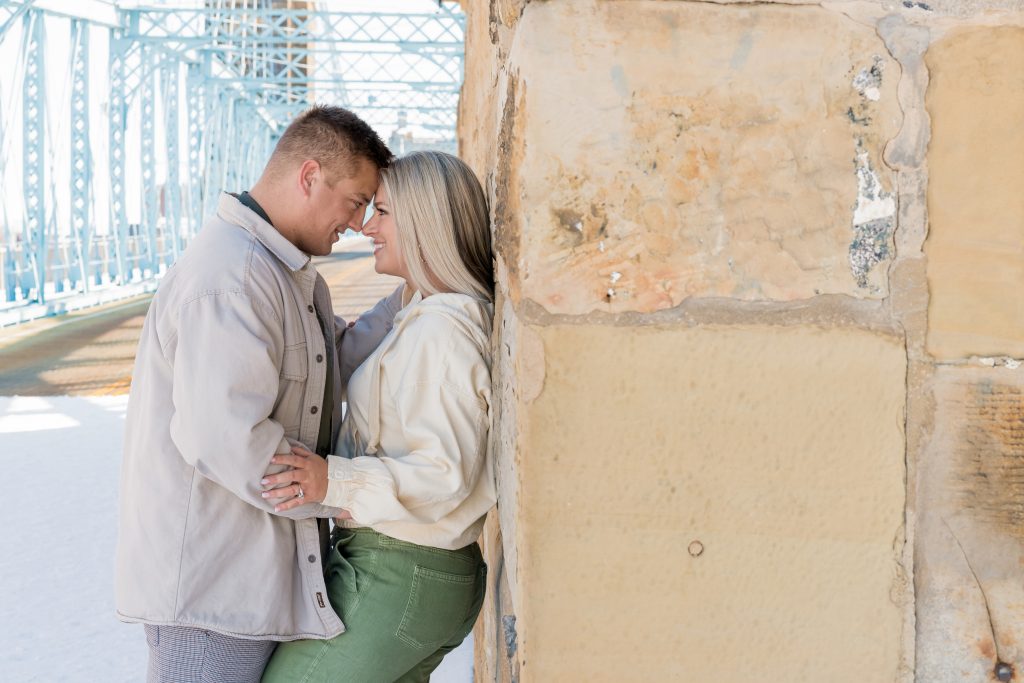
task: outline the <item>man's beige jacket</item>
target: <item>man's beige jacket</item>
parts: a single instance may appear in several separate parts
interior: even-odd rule
[[[280,640],[333,637],[345,629],[326,596],[316,518],[334,516],[338,510],[310,504],[279,515],[263,497],[260,482],[274,453],[289,452],[289,438],[315,449],[328,364],[326,354],[336,353],[334,387],[343,388],[352,372],[388,332],[402,303],[399,289],[350,328],[333,316],[328,287],[307,256],[231,195],[224,194],[217,211],[165,277],[148,311],[138,349],[129,401],[122,468],[116,578],[116,611],[123,621],[199,627],[242,638]],[[336,343],[328,349],[315,311],[323,313]],[[341,392],[334,400],[334,429],[340,427]]]

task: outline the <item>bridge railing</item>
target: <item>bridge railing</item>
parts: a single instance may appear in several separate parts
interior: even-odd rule
[[[244,189],[252,184],[282,131],[295,114],[316,101],[350,106],[380,130],[407,124],[443,134],[452,146],[463,67],[464,16],[454,3],[428,4],[437,11],[415,14],[342,11],[339,3],[251,2],[193,2],[187,7],[120,5],[115,1],[0,0],[0,58],[7,57],[0,81],[0,307],[44,303],[50,297],[102,287],[124,286],[158,276],[171,264],[210,213],[219,191]]]
[[[178,251],[174,247],[174,237],[168,231],[168,222],[161,221],[154,237],[143,232],[139,224],[129,224],[122,236],[98,235],[87,246],[71,237],[63,236],[48,244],[45,253],[46,263],[41,269],[47,273],[43,300],[50,300],[57,296],[86,292],[145,281],[162,275],[174,261]],[[32,260],[38,253],[34,247],[16,240],[11,244],[0,245],[0,289],[4,294],[0,309],[40,302],[24,284],[33,280],[35,270]],[[183,248],[183,235],[177,236],[179,248]]]

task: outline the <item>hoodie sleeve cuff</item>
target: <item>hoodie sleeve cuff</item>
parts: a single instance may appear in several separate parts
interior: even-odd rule
[[[323,519],[336,518],[341,514],[342,510],[341,508],[330,507],[320,503],[316,508],[314,515],[317,518]]]
[[[345,509],[349,506],[352,487],[353,473],[353,464],[349,459],[329,454],[327,458],[328,464],[328,483],[327,492],[322,505],[328,507]]]

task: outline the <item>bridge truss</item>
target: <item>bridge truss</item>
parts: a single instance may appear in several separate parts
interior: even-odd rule
[[[1,233],[0,308],[42,302],[59,295],[118,287],[155,278],[171,264],[211,212],[219,191],[249,188],[289,120],[313,102],[342,104],[356,111],[380,131],[407,123],[437,135],[438,146],[454,150],[454,129],[463,70],[464,16],[457,5],[441,1],[416,14],[342,11],[334,1],[267,0],[198,0],[187,5],[129,4],[128,0],[0,0],[0,47],[18,40],[11,88],[0,90],[0,223]]]

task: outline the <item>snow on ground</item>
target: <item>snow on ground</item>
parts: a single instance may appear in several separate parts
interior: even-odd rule
[[[127,396],[104,397],[0,397],[0,455],[5,493],[0,539],[0,679],[7,681],[74,681],[137,682],[145,679],[146,645],[141,626],[124,624],[115,619],[113,600],[113,571],[122,436]],[[472,642],[469,638],[459,649],[449,655],[431,679],[436,682],[450,683],[472,681]]]

